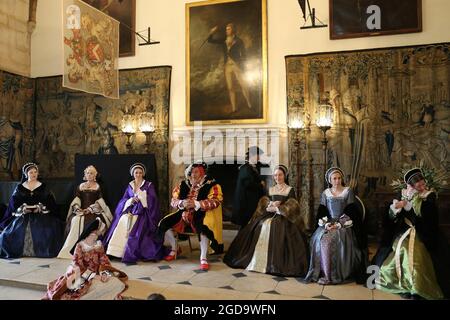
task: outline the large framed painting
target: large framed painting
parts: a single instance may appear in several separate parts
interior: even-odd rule
[[[186,82],[187,124],[192,125],[195,121],[200,121],[204,124],[224,124],[265,123],[267,119],[267,7],[266,0],[213,0],[186,4]]]
[[[120,22],[120,31],[119,56],[122,57],[135,56],[135,33],[130,30],[135,30],[136,20],[136,0],[81,0],[107,14]]]
[[[386,35],[418,32],[422,32],[422,0],[329,0],[330,16],[330,39],[336,39],[353,38],[360,37]]]

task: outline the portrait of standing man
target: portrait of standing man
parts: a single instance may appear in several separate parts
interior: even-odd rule
[[[237,112],[236,104],[237,104],[236,98],[237,85],[239,86],[246,103],[250,110],[252,107],[249,92],[247,85],[246,79],[244,79],[246,53],[244,43],[236,34],[236,28],[233,23],[228,23],[226,26],[226,32],[225,37],[215,38],[214,37],[218,30],[218,26],[215,26],[211,31],[208,40],[209,43],[214,43],[223,46],[224,58],[224,73],[227,87],[230,99],[232,114]]]
[[[191,124],[195,121],[201,121],[205,124],[265,123],[267,119],[267,61],[266,0],[248,0],[244,1],[228,0],[213,0],[186,4],[187,26],[187,53],[186,57],[187,79],[187,123]]]

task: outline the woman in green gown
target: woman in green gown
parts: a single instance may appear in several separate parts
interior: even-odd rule
[[[406,296],[418,297],[426,299],[440,299],[444,297],[437,280],[431,253],[437,247],[438,223],[438,213],[436,205],[436,192],[432,189],[428,191],[425,179],[422,172],[418,167],[405,173],[404,181],[407,187],[401,191],[401,200],[395,199],[389,209],[389,222],[386,226],[384,239],[373,261],[380,267],[380,274],[376,281],[376,288],[383,291]]]

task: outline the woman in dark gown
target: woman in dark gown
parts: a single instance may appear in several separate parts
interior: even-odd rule
[[[7,258],[34,257],[47,258],[56,257],[63,243],[63,231],[64,223],[58,214],[54,196],[47,190],[46,185],[37,180],[38,174],[38,168],[36,164],[32,163],[27,163],[22,169],[24,177],[27,179],[24,183],[18,185],[12,196],[6,213],[0,227],[4,228],[0,235],[0,258]]]
[[[69,251],[70,251],[85,228],[97,218],[100,218],[107,228],[108,229],[112,221],[112,215],[102,196],[102,192],[100,186],[96,181],[97,171],[95,167],[91,165],[84,170],[84,182],[77,187],[75,199],[71,203],[66,221],[67,221],[66,230],[66,239],[63,247],[58,255],[58,258],[72,259],[72,256]]]
[[[278,166],[274,172],[274,178],[277,184],[269,189],[269,196],[261,198],[251,220],[237,235],[224,258],[224,262],[230,267],[282,276],[305,276],[308,266],[308,255],[306,242],[303,234],[306,216],[300,212],[300,208],[295,196],[293,188],[286,184],[287,170],[286,166]]]

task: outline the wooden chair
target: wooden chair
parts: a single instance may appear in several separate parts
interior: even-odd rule
[[[178,242],[187,240],[189,245],[190,251],[192,253],[194,251],[200,250],[200,248],[193,248],[191,240],[192,235],[193,236],[197,236],[199,243],[200,241],[200,234],[195,234],[197,233],[192,232],[192,230],[187,230],[187,232],[177,234],[177,240]]]
[[[365,221],[366,211],[363,201],[357,196],[355,196],[356,201],[356,205],[358,208],[362,216],[361,219],[362,223],[363,222]]]

